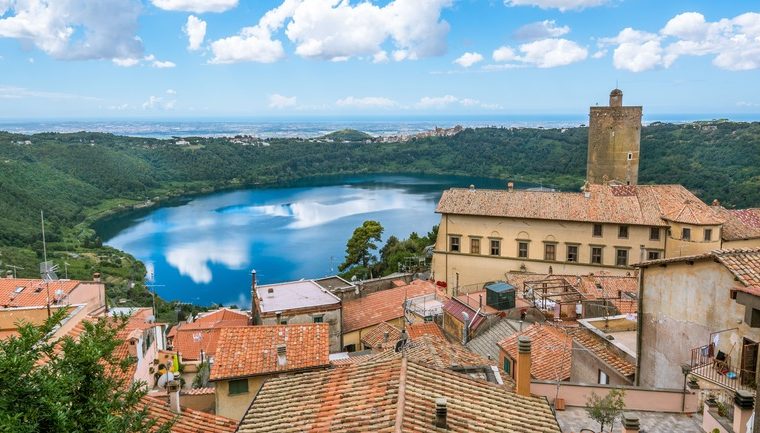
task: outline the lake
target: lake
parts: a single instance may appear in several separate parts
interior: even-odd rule
[[[167,300],[177,300],[205,305],[213,303],[250,306],[250,269],[256,269],[259,282],[263,284],[304,278],[309,279],[335,274],[345,255],[345,246],[354,229],[368,219],[378,220],[385,229],[383,241],[391,235],[404,238],[414,231],[425,235],[440,219],[434,210],[443,190],[452,187],[466,187],[472,184],[484,188],[504,188],[505,181],[491,179],[438,176],[373,175],[322,178],[301,181],[285,186],[226,191],[187,198],[178,203],[156,208],[121,214],[99,223],[96,228],[106,244],[128,252],[144,262],[160,296]]]

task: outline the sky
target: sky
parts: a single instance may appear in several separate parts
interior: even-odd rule
[[[617,85],[623,90],[625,105],[643,105],[645,114],[701,114],[727,117],[760,113],[760,0],[283,0],[0,0],[0,119],[60,119],[337,117],[346,116],[485,116],[585,114],[590,105],[607,103],[609,91]]]

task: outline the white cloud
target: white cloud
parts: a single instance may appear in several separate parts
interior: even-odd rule
[[[65,100],[69,99],[90,100],[98,100],[98,98],[68,93],[34,90],[21,87],[9,86],[0,85],[0,99],[25,99],[29,98],[52,99],[58,99]]]
[[[243,28],[240,34],[215,41],[211,44],[214,55],[212,63],[229,63],[242,61],[271,62],[278,60],[285,56],[282,42],[273,35],[284,27],[284,34],[295,46],[295,53],[303,57],[330,60],[342,60],[359,56],[372,56],[374,61],[383,61],[387,55],[378,54],[385,51],[383,45],[389,41],[394,46],[393,57],[395,61],[440,55],[445,52],[449,24],[440,18],[441,11],[452,4],[452,0],[393,0],[381,7],[369,2],[361,2],[354,5],[348,0],[322,0],[316,1],[284,0],[281,5],[267,12],[255,26]]]
[[[224,12],[237,6],[239,0],[151,0],[152,4],[161,9],[173,11],[184,11],[197,13],[214,12]]]
[[[269,96],[269,102],[268,106],[271,108],[280,109],[286,108],[293,107],[297,105],[297,97],[295,96],[290,97],[277,94],[273,94]]]
[[[466,52],[461,56],[453,61],[463,67],[468,68],[477,63],[483,61],[483,56],[476,52]]]
[[[760,13],[747,13],[731,18],[726,18],[713,22],[708,22],[702,14],[694,12],[688,12],[677,15],[669,20],[657,34],[626,28],[614,37],[600,40],[600,47],[614,46],[613,63],[616,68],[639,72],[661,67],[669,68],[680,56],[713,56],[712,63],[719,68],[729,70],[750,70],[760,68]]]
[[[171,110],[175,108],[176,103],[176,99],[168,99],[163,97],[155,96],[150,96],[142,105],[142,110]]]
[[[502,46],[493,51],[492,57],[494,61],[499,62],[508,62],[516,60],[517,56],[514,50],[510,47],[506,46]]]
[[[501,105],[490,103],[484,103],[479,100],[471,98],[461,98],[451,95],[443,95],[445,96],[433,97],[422,97],[413,107],[417,109],[444,109],[454,105],[459,105],[468,108],[482,108],[491,110],[496,109],[501,109]]]
[[[167,89],[165,93],[169,95],[175,95],[177,94],[176,90],[172,89]]]
[[[340,107],[367,108],[390,108],[396,106],[396,102],[388,98],[382,97],[356,97],[350,96],[348,97],[337,100],[335,104]]]
[[[141,41],[135,36],[138,28],[138,19],[141,9],[141,2],[137,0],[37,0],[6,2],[4,10],[7,16],[0,18],[0,37],[12,38],[29,42],[53,58],[69,60],[98,59],[115,59],[138,58],[142,56],[143,48]]]
[[[568,26],[557,27],[555,20],[543,20],[545,21],[536,22],[525,25],[516,30],[513,35],[515,39],[528,41],[547,38],[554,38],[565,35],[570,32],[570,27]]]
[[[460,100],[456,97],[451,95],[446,95],[439,97],[423,97],[414,105],[418,108],[434,108],[439,109],[444,108]]]
[[[176,67],[176,63],[169,61],[164,61],[154,60],[151,64],[152,67],[162,69],[168,68],[172,68]]]
[[[373,63],[383,63],[388,62],[389,59],[388,54],[385,50],[381,50],[373,55]]]
[[[507,6],[534,6],[543,9],[557,9],[561,11],[576,10],[603,5],[609,1],[607,0],[504,0],[504,4]]]
[[[183,32],[188,36],[188,50],[199,50],[205,38],[207,23],[193,15],[187,17],[187,21],[183,28]]]
[[[498,65],[487,69],[494,70],[520,66],[520,64],[535,66],[541,68],[551,68],[568,65],[574,63],[584,60],[588,57],[588,50],[574,42],[566,39],[556,38],[549,38],[523,44],[519,46],[519,56],[511,47],[505,46],[501,47],[494,51],[492,56],[495,61],[500,62],[518,62],[509,64],[505,68]]]
[[[122,67],[133,67],[139,65],[141,65],[143,61],[147,62],[151,66],[155,68],[163,69],[168,68],[172,68],[176,67],[175,62],[158,60],[152,53],[142,58],[134,58],[130,57],[124,58],[115,58],[111,61],[116,65]]]
[[[606,49],[602,49],[593,53],[592,58],[597,59],[603,58],[607,54],[607,50]]]
[[[111,60],[113,61],[113,63],[121,67],[130,67],[138,65],[140,63],[140,59],[138,58],[115,58]]]

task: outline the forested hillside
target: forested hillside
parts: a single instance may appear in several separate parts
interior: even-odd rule
[[[445,174],[489,177],[550,185],[563,189],[577,189],[582,185],[585,173],[587,128],[546,129],[468,128],[453,137],[431,137],[396,143],[384,143],[368,140],[367,134],[346,130],[318,139],[249,139],[235,143],[232,139],[187,137],[183,141],[127,137],[96,133],[18,135],[0,132],[0,248],[0,261],[9,262],[8,257],[27,264],[37,261],[40,250],[39,211],[45,210],[49,240],[55,250],[75,251],[79,248],[99,248],[99,240],[89,226],[94,219],[121,208],[149,204],[149,200],[215,189],[276,182],[314,176],[356,173],[406,173]],[[726,206],[760,206],[760,123],[740,123],[716,121],[682,125],[654,124],[642,129],[641,183],[681,183],[707,202],[717,198]],[[37,273],[33,268],[27,274]]]

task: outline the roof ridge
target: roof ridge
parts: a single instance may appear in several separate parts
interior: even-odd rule
[[[394,431],[397,433],[403,433],[403,423],[405,407],[405,402],[407,367],[407,358],[404,353],[402,356],[399,380],[398,397]]]

